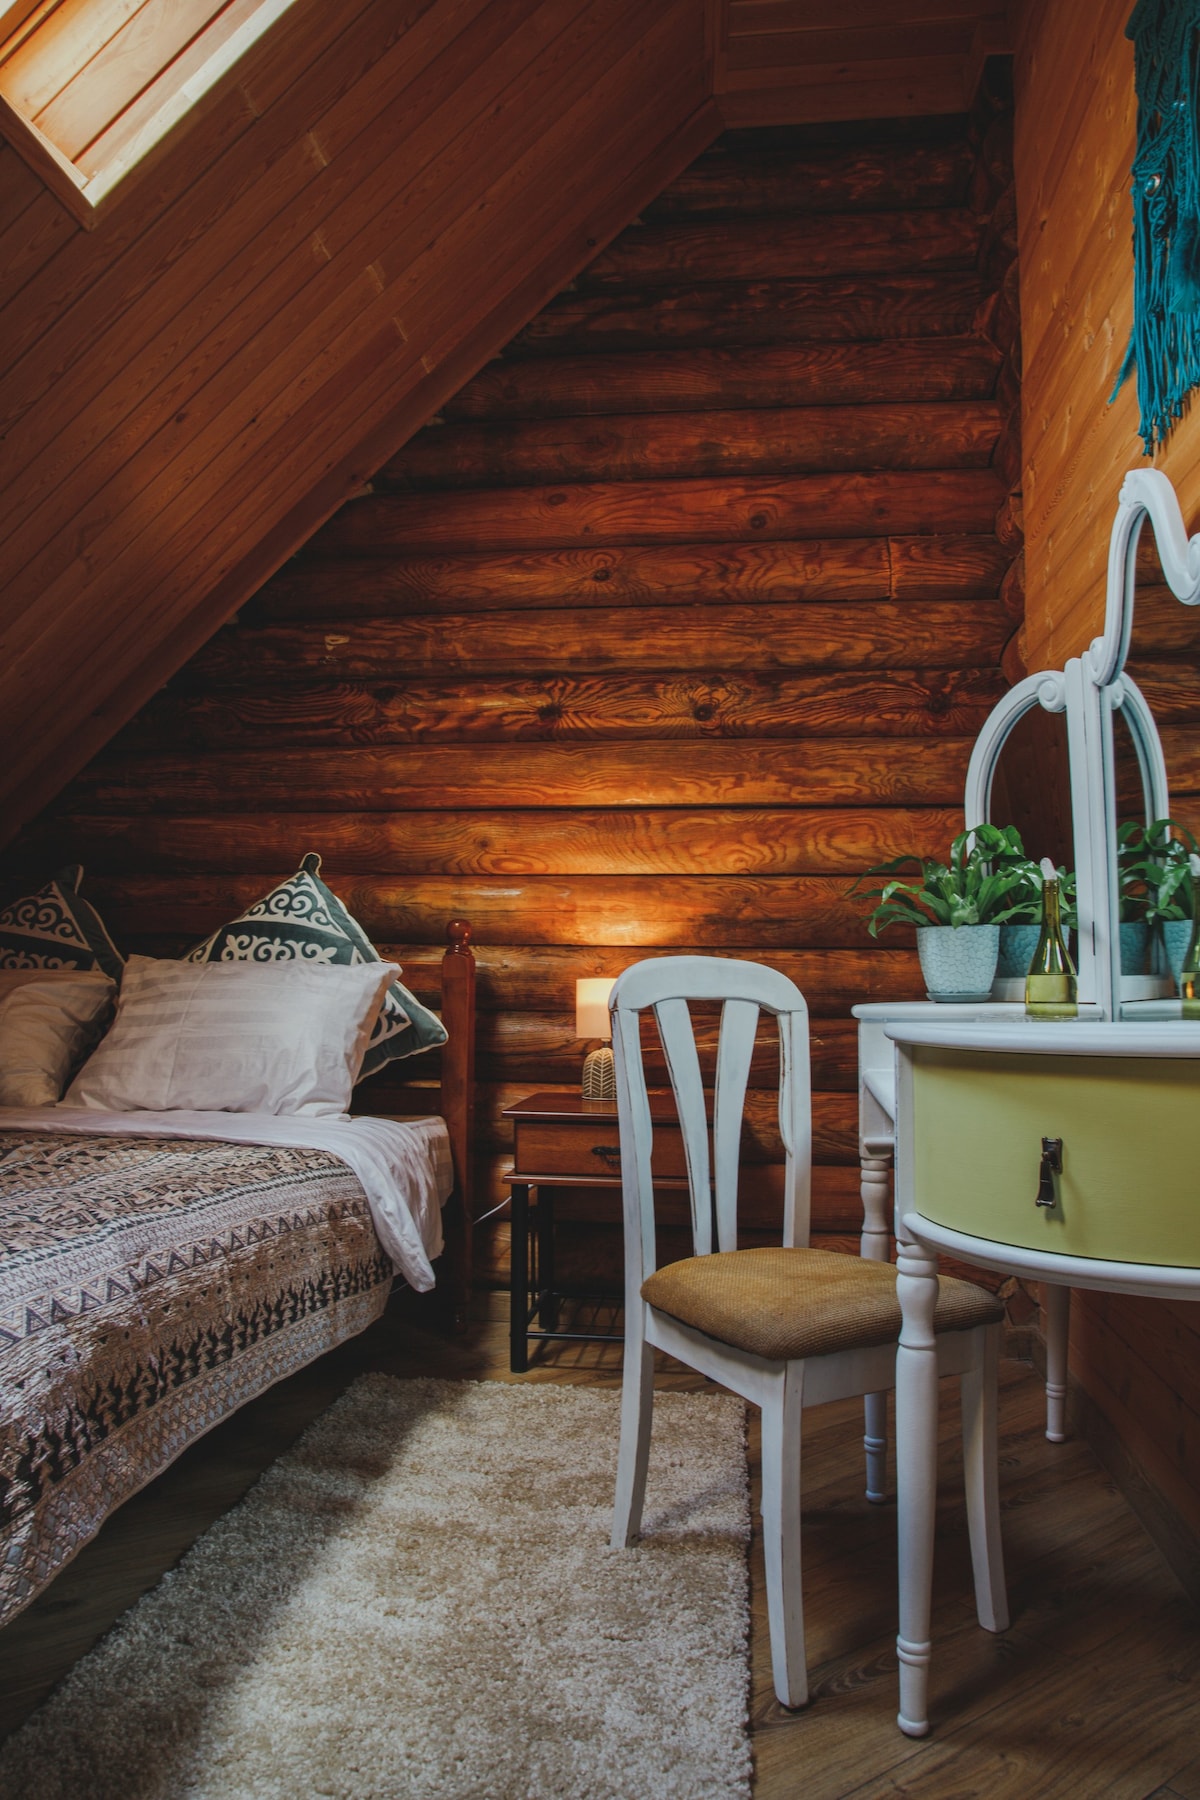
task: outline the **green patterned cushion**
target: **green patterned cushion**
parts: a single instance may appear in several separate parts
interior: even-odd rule
[[[30,968],[99,970],[119,981],[125,964],[95,909],[78,894],[83,872],[78,864],[63,868],[37,893],[18,899],[0,912],[0,970]]]
[[[360,925],[319,877],[321,857],[314,852],[304,857],[298,872],[188,953],[186,961],[274,961],[298,959],[310,962],[346,965],[382,960]],[[389,1062],[446,1042],[447,1034],[439,1018],[421,1004],[398,980],[390,985],[358,1078],[375,1073]]]

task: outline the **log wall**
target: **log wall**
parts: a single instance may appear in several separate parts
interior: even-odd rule
[[[1048,8],[1031,2],[1022,8],[1016,55],[1016,172],[1025,366],[1023,390],[1027,615],[1022,642],[1027,667],[1060,666],[1102,629],[1108,536],[1124,471],[1147,464],[1137,432],[1138,410],[1133,380],[1109,403],[1132,320],[1132,220],[1128,179],[1135,146],[1136,106],[1126,0],[1067,0]],[[1072,1337],[1073,1371],[1127,1452],[1194,1536],[1200,1539],[1200,1324],[1196,1308],[1101,1296],[1080,1296]],[[1135,667],[1162,724],[1174,808],[1196,828],[1200,818],[1200,623],[1160,588],[1139,604],[1135,624]],[[1200,527],[1200,413],[1194,405],[1153,460],[1176,485],[1189,529]]]
[[[961,826],[961,791],[974,734],[1005,685],[998,663],[1013,624],[999,595],[1015,546],[1001,454],[1012,397],[997,392],[1006,358],[992,338],[999,280],[993,213],[1003,184],[1003,127],[990,104],[978,121],[898,133],[731,133],[691,168],[373,478],[92,764],[24,843],[25,866],[74,853],[89,866],[88,889],[124,943],[171,954],[320,848],[327,877],[388,955],[425,955],[453,914],[476,925],[481,1017],[480,1212],[497,1199],[507,1137],[500,1110],[525,1092],[577,1083],[582,1050],[572,1034],[575,977],[616,973],[643,954],[696,950],[769,959],[797,980],[813,1008],[817,1229],[835,1239],[859,1220],[853,1001],[917,996],[922,989],[910,935],[872,944],[848,885],[868,864],[910,848],[936,853]],[[756,1066],[747,1142],[756,1217],[778,1208],[780,1150],[771,1125],[773,1066]],[[396,1097],[382,1079],[363,1090],[366,1105],[388,1111]]]

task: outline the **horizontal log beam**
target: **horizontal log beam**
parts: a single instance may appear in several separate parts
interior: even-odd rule
[[[482,940],[514,944],[632,945],[647,951],[685,943],[753,946],[759,953],[775,948],[856,947],[865,939],[865,908],[861,899],[849,899],[845,877],[528,877],[500,881],[445,875],[407,878],[348,878],[338,882],[338,893],[374,942],[443,932],[446,918],[469,917]],[[261,884],[252,878],[225,876],[187,878],[129,876],[116,879],[97,877],[88,892],[114,932],[125,938],[159,929],[166,917],[179,932],[194,932],[197,941],[261,896]]]
[[[1160,729],[1165,725],[1192,726],[1200,713],[1200,628],[1197,627],[1193,661],[1154,661],[1138,657],[1136,644],[1125,666],[1147,699]],[[1137,635],[1137,624],[1135,620],[1135,640]]]
[[[488,611],[572,606],[671,605],[806,599],[866,599],[887,597],[890,579],[889,540],[878,536],[673,546],[633,546],[457,554],[425,557],[301,559],[288,566],[257,596],[253,614],[267,619],[314,616],[332,618],[439,611]]]
[[[576,284],[580,292],[606,288],[643,288],[657,283],[784,280],[802,277],[940,270],[966,270],[975,268],[981,241],[981,220],[969,210],[941,208],[927,210],[866,212],[843,216],[743,216],[714,222],[696,221],[649,223],[626,230],[582,272]]]
[[[573,1007],[568,1013],[481,1013],[478,1037],[478,1072],[481,1080],[570,1082],[578,1079],[585,1050],[589,1047],[576,1036]],[[852,1018],[820,1021],[810,1033],[810,1061],[813,1089],[824,1092],[857,1093],[857,1024]],[[779,1048],[777,1032],[763,1024],[760,1029],[751,1064],[750,1086],[777,1094],[779,1079]],[[705,1085],[713,1085],[716,1069],[718,1020],[693,1007],[693,1024]],[[647,1079],[653,1086],[668,1087],[670,1079],[657,1035],[649,1024],[642,1034]]]
[[[743,217],[754,213],[856,211],[906,207],[931,207],[961,204],[966,195],[972,159],[965,143],[941,145],[856,146],[820,154],[729,151],[722,143],[719,151],[701,156],[642,213],[647,221],[708,218],[733,213]]]
[[[506,358],[692,345],[698,348],[738,346],[958,336],[971,331],[985,291],[976,275],[954,273],[877,278],[736,282],[699,287],[689,282],[663,288],[645,298],[619,293],[567,294],[552,302],[507,346]]]
[[[1011,556],[989,532],[976,534],[810,539],[686,546],[629,546],[391,558],[300,558],[287,565],[256,597],[245,618],[266,622],[318,618],[335,631],[344,619],[432,612],[486,612],[564,607],[683,606],[833,599],[971,599],[996,596]]]
[[[982,468],[991,461],[1003,421],[1002,410],[991,401],[822,406],[657,416],[613,415],[601,422],[593,418],[431,427],[419,434],[375,476],[373,489],[411,491],[519,486],[546,481],[626,481],[855,470]]]
[[[285,750],[247,756],[230,753],[117,760],[93,764],[66,793],[66,807],[122,812],[287,811],[463,810],[476,807],[785,806],[956,806],[960,801],[972,740],[943,740],[935,752],[918,740],[850,739],[767,743],[655,743],[646,747],[540,745],[442,746]]]
[[[477,961],[477,1000],[480,1012],[567,1009],[573,1007],[576,978],[590,975],[614,978],[645,955],[637,946],[504,945],[472,942]],[[846,1018],[849,1004],[871,1001],[888,1002],[924,999],[924,985],[915,949],[900,947],[894,931],[895,946],[873,944],[864,932],[861,948],[771,949],[766,959],[798,984],[814,1018]],[[430,920],[426,942],[375,940],[380,956],[402,966],[405,983],[426,1005],[439,1006],[442,934]],[[196,931],[165,934],[159,928],[120,934],[122,951],[174,959],[185,954],[198,939]],[[653,953],[704,954],[764,960],[752,947],[683,944],[657,948]],[[291,872],[295,857],[288,857],[271,874],[272,880]],[[324,872],[338,891],[344,880],[328,866]],[[262,893],[269,883],[264,879],[255,891]]]
[[[681,631],[679,613],[671,608],[564,610],[486,614],[431,614],[399,619],[345,619],[335,631],[312,625],[229,628],[217,635],[188,665],[186,686],[239,681],[252,671],[255,683],[266,684],[289,676],[320,675],[348,681],[523,674],[557,675],[565,667],[583,667],[596,673],[664,671],[726,679],[736,671],[997,667],[1010,628],[997,600],[973,602],[872,603],[694,607]]]
[[[594,741],[670,738],[874,736],[939,738],[974,735],[1006,688],[998,670],[925,671],[834,674],[808,677],[746,674],[706,678],[606,675],[583,678],[384,682],[306,680],[277,687],[256,683],[245,689],[165,693],[149,705],[113,745],[118,754],[150,747],[222,750],[243,746],[378,745],[425,742]]]
[[[970,536],[938,535],[895,537],[889,539],[891,596],[907,600],[951,599],[998,595],[1014,554],[990,533]]]
[[[857,1163],[857,1097],[836,1093],[813,1093],[813,1162],[847,1165]],[[747,1094],[742,1141],[742,1159],[749,1164],[782,1163],[783,1153],[778,1131],[778,1096],[753,1089]],[[528,1096],[528,1084],[480,1082],[478,1092],[479,1145],[484,1154],[498,1152],[511,1147],[511,1123],[501,1117],[502,1109]],[[543,1091],[551,1092],[568,1084],[546,1082]]]
[[[962,828],[962,807],[879,807],[824,810],[714,807],[698,811],[682,807],[650,808],[436,812],[286,812],[165,816],[139,810],[129,815],[79,814],[52,816],[26,836],[7,861],[10,872],[32,881],[73,858],[86,862],[90,878],[100,874],[255,874],[267,883],[290,874],[307,847],[318,848],[325,860],[325,878],[335,886],[343,875],[471,874],[493,875],[857,874],[869,865],[907,853],[944,858],[951,838]]]
[[[992,397],[1001,362],[999,354],[984,338],[969,338],[737,348],[660,349],[625,355],[579,356],[518,361],[502,357],[491,362],[442,409],[442,418],[451,422],[630,413],[652,414],[749,408],[984,399]]]
[[[806,537],[824,537],[990,531],[1004,491],[991,470],[955,470],[763,476],[705,480],[604,482],[416,495],[370,495],[348,503],[312,540],[313,551],[323,555],[417,553],[628,543],[704,543]]]

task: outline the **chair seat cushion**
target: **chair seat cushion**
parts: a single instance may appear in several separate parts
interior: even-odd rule
[[[832,1251],[765,1247],[693,1257],[662,1267],[642,1284],[641,1295],[652,1307],[724,1344],[770,1360],[790,1360],[885,1344],[898,1338],[902,1322],[894,1266]],[[934,1324],[936,1332],[961,1331],[1003,1319],[1003,1303],[982,1288],[963,1280],[942,1276]]]

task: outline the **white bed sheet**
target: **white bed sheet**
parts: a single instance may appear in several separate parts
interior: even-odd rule
[[[318,1149],[336,1156],[353,1171],[364,1191],[378,1237],[401,1275],[418,1291],[429,1291],[436,1283],[430,1261],[443,1249],[441,1210],[454,1184],[449,1138],[445,1120],[435,1117],[399,1121],[355,1116],[328,1117],[192,1111],[115,1113],[57,1106],[28,1109],[0,1109],[0,1130],[176,1137]]]

